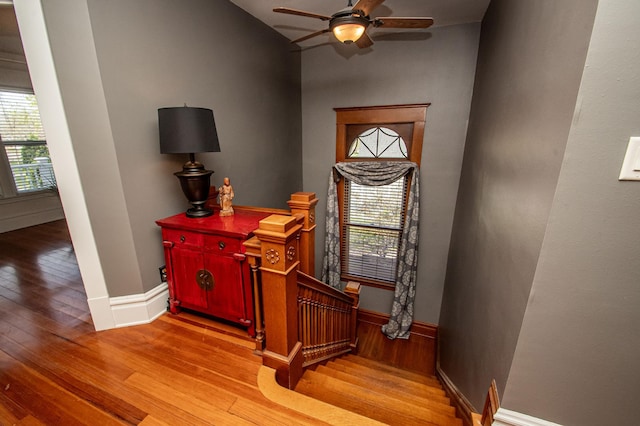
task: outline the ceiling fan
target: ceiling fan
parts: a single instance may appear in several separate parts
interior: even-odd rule
[[[432,18],[426,17],[379,17],[373,18],[369,16],[372,10],[382,4],[385,0],[359,0],[354,7],[351,0],[349,0],[347,7],[329,16],[283,7],[273,8],[274,12],[301,16],[319,19],[323,21],[329,21],[329,27],[292,41],[292,43],[300,42],[331,31],[338,40],[346,44],[354,43],[360,48],[365,48],[370,46],[374,43],[365,31],[371,24],[373,27],[388,28],[421,29],[430,27],[434,22]]]

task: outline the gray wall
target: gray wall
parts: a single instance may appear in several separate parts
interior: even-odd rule
[[[621,182],[617,180],[630,136],[640,136],[640,29],[638,22],[640,3],[635,0],[600,0],[573,121],[532,289],[503,399],[503,406],[563,424],[586,426],[637,424],[640,413],[639,397],[640,321],[640,182]]]
[[[178,2],[166,0],[108,1],[89,0],[84,8],[77,2],[57,0],[43,2],[49,32],[74,145],[81,167],[80,173],[109,293],[112,297],[148,291],[159,284],[158,267],[164,263],[159,231],[154,220],[184,211],[188,205],[172,172],[179,171],[187,157],[159,154],[157,127],[157,107],[187,105],[213,108],[223,152],[197,155],[204,164],[215,171],[212,183],[218,186],[225,175],[231,178],[236,194],[236,204],[285,207],[289,194],[302,189],[299,55],[291,51],[288,41],[226,1],[191,0]]]
[[[302,93],[304,190],[316,192],[320,200],[317,207],[316,272],[319,276],[324,240],[324,223],[329,172],[335,161],[336,120],[333,108],[342,107],[420,103],[429,102],[421,168],[421,214],[420,253],[416,301],[416,320],[437,323],[440,307],[450,235],[472,91],[479,34],[479,24],[464,25],[436,28],[419,36],[395,41],[377,38],[373,48],[362,51],[353,46],[345,46],[334,43],[304,50],[302,54]],[[390,313],[393,292],[371,288],[363,288],[361,303],[363,308],[385,313]]]
[[[477,409],[481,409],[492,378],[496,379],[501,395],[505,387],[534,275],[570,127],[597,1],[576,0],[561,2],[546,0],[524,1],[493,0],[483,20],[477,73],[452,239],[439,327],[441,368]]]
[[[115,291],[111,296],[143,293],[140,269],[135,253],[127,209],[123,195],[123,183],[120,177],[96,54],[86,2],[67,0],[57,0],[42,3],[52,51],[74,151],[82,183],[83,195],[86,201],[89,216],[106,282],[115,289],[122,288],[119,293]],[[67,203],[69,199],[67,187],[61,182],[60,191],[65,209],[71,208]],[[49,143],[55,152],[56,140],[50,138]],[[55,169],[61,160],[52,155]]]

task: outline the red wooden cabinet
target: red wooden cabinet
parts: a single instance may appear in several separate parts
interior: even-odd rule
[[[245,327],[251,336],[255,336],[255,323],[254,306],[250,270],[244,254],[245,250],[242,243],[253,235],[253,231],[258,228],[260,220],[269,214],[251,211],[237,211],[233,216],[221,217],[217,214],[204,218],[187,218],[183,213],[156,221],[161,228],[167,272],[167,280],[169,291],[169,310],[176,315],[182,309],[189,309],[227,320]]]

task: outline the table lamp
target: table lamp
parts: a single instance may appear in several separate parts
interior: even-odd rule
[[[186,211],[186,216],[192,218],[206,217],[212,215],[214,211],[204,208],[209,194],[211,170],[205,170],[204,165],[195,160],[195,153],[206,152],[221,152],[212,110],[204,108],[185,107],[171,107],[158,109],[159,135],[161,154],[189,153],[189,160],[183,166],[182,171],[174,173],[178,178],[183,192],[193,207]]]

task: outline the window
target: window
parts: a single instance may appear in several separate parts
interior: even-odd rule
[[[0,154],[0,162],[3,166],[2,193],[5,197],[53,188],[57,185],[52,167],[44,133],[42,127],[37,103],[34,95],[30,93],[0,90],[0,137],[4,149]]]
[[[405,221],[410,174],[403,178],[383,186],[371,186],[358,184],[347,179],[341,179],[338,185],[338,201],[340,213],[340,280],[345,281],[354,280],[366,285],[383,288],[394,289],[401,238]],[[337,109],[337,131],[336,162],[404,161],[420,164],[421,151],[427,104],[405,106]]]
[[[345,254],[342,258],[342,269],[345,275],[391,283],[395,281],[395,272],[397,265],[397,256],[402,232],[405,209],[406,179],[401,179],[387,185],[379,186],[360,185],[348,180],[344,181],[344,188],[342,233],[344,237],[341,252]],[[401,136],[395,131],[385,127],[370,127],[351,140],[347,155],[347,159],[395,159],[406,160],[408,157],[406,144]]]
[[[345,274],[352,277],[366,278],[391,283],[395,281],[395,272],[397,265],[397,255],[403,224],[406,187],[406,179],[401,179],[390,184],[382,186],[371,186],[361,185],[345,180],[344,219],[342,224],[344,237],[342,250],[344,254],[342,268]]]

